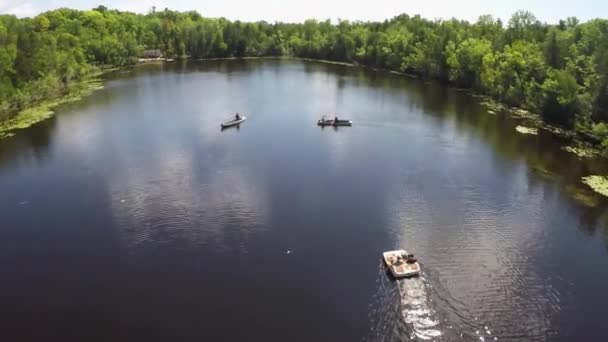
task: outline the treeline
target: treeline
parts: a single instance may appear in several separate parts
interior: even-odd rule
[[[202,17],[198,12],[152,11],[145,15],[109,10],[101,6],[91,11],[60,9],[44,13],[34,18],[18,19],[14,16],[0,15],[0,115],[9,115],[35,102],[61,92],[100,66],[120,66],[135,63],[145,49],[159,49],[169,58],[243,57],[248,56],[291,56],[347,62],[404,72],[438,80],[487,95],[504,104],[523,108],[539,113],[546,122],[572,129],[608,143],[608,20],[597,19],[581,24],[575,17],[562,20],[555,26],[539,22],[530,12],[517,11],[507,23],[484,15],[475,23],[456,20],[427,20],[417,16],[401,15],[383,22],[357,22],[341,21],[336,26],[327,21],[310,20],[300,24],[256,22],[247,23]]]

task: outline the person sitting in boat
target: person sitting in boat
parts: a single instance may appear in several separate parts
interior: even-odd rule
[[[414,254],[408,254],[407,257],[407,263],[413,263],[417,262],[417,260],[414,256]]]
[[[403,259],[402,256],[398,255],[396,258],[395,263],[394,261],[393,265],[397,265],[397,266],[402,264],[403,263]]]
[[[339,120],[337,116],[335,116],[334,121],[335,122],[337,123]]]
[[[236,121],[240,120],[240,116],[239,113],[236,113],[235,117],[235,121]]]

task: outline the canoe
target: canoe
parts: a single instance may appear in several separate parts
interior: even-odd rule
[[[222,123],[221,124],[221,128],[225,128],[238,125],[245,121],[247,117],[243,116],[238,120],[233,120]]]
[[[396,278],[405,278],[410,277],[419,276],[421,270],[419,264],[416,259],[413,259],[413,255],[408,254],[405,250],[396,250],[392,251],[388,251],[383,253],[383,259],[385,264],[389,269],[392,275]],[[408,259],[408,255],[412,257]]]
[[[352,126],[352,121],[350,120],[337,120],[339,121],[325,119],[322,119],[318,120],[318,125],[321,126]]]

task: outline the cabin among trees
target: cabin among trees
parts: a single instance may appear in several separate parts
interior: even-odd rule
[[[140,58],[159,58],[163,57],[163,55],[160,49],[146,49],[148,50],[143,50],[141,54],[140,53]]]

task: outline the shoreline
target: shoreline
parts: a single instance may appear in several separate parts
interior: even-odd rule
[[[77,101],[104,87],[99,77],[107,73],[133,66],[149,64],[159,64],[175,62],[173,58],[160,57],[158,58],[139,58],[135,64],[121,67],[105,68],[91,74],[81,81],[77,83],[64,95],[47,99],[36,105],[22,110],[8,119],[0,121],[0,140],[14,136],[17,130],[26,128],[54,116],[54,109],[60,105]],[[448,84],[440,84],[446,87],[466,92],[470,96],[478,98],[478,103],[486,108],[489,114],[494,115],[499,112],[527,123],[530,127],[546,131],[560,138],[567,140],[569,144],[564,144],[562,149],[583,158],[605,157],[597,146],[583,140],[576,131],[565,129],[543,122],[539,115],[520,108],[506,106],[485,95],[476,93],[475,90],[454,88]],[[194,59],[187,57],[182,60],[199,62],[210,61],[233,60],[260,60],[267,59],[294,60],[343,66],[348,67],[356,67],[374,71],[378,71],[411,78],[421,79],[419,76],[388,69],[371,67],[357,63],[344,62],[328,60],[288,56],[246,56],[244,57],[219,57]]]
[[[454,87],[449,84],[443,84],[436,80],[430,80],[433,82],[438,82],[442,86],[467,93],[467,95],[478,98],[478,103],[486,108],[489,114],[494,115],[498,112],[502,112],[510,118],[519,120],[522,122],[527,122],[532,129],[536,130],[540,129],[548,132],[559,138],[568,141],[562,145],[562,150],[574,154],[580,159],[587,158],[608,158],[597,145],[592,144],[581,137],[580,133],[544,122],[539,114],[527,110],[519,107],[509,107],[497,101],[486,95],[481,94],[470,88],[460,88]],[[380,68],[375,68],[355,63],[340,62],[328,60],[293,57],[285,57],[291,59],[345,66],[352,67],[358,67],[374,71],[379,71],[422,80],[420,76],[388,69]]]
[[[187,58],[184,60],[190,60],[203,62],[206,61],[237,60],[277,59],[288,60],[294,60],[318,63],[337,65],[343,66],[360,68],[375,71],[379,71],[412,78],[420,79],[420,77],[414,74],[401,72],[393,70],[381,68],[375,68],[371,67],[361,64],[356,63],[344,62],[322,59],[317,59],[301,57],[287,56],[249,56],[247,57],[223,57],[203,58],[193,59]]]
[[[160,58],[138,58],[137,63],[135,63],[135,65],[144,64],[156,63],[173,62],[176,60],[172,58],[158,57]],[[114,68],[117,69],[121,69],[119,68]]]
[[[4,139],[15,136],[19,130],[25,129],[52,117],[55,113],[55,109],[61,105],[76,102],[87,96],[91,95],[95,91],[103,88],[103,84],[99,76],[103,73],[109,71],[104,71],[95,73],[83,80],[76,83],[64,94],[60,96],[47,99],[35,105],[22,110],[13,116],[0,122],[0,141]]]
[[[543,122],[539,115],[520,108],[508,107],[494,100],[487,96],[475,93],[472,89],[458,89],[445,84],[441,86],[464,91],[469,96],[474,97],[477,104],[485,108],[488,115],[495,115],[499,113],[513,120],[517,120],[518,125],[512,134],[522,134],[537,135],[539,130],[543,130],[554,136],[563,140],[560,144],[561,150],[567,153],[575,155],[580,161],[584,159],[603,159],[607,157],[598,147],[590,142],[574,130],[568,130]],[[154,59],[139,59],[136,64],[120,67],[98,69],[80,81],[71,85],[65,94],[42,101],[36,105],[22,110],[12,117],[0,122],[0,143],[3,139],[13,137],[19,130],[27,128],[50,118],[55,115],[55,109],[62,105],[79,101],[104,87],[102,75],[137,65],[171,63],[174,59],[164,58],[156,58]],[[349,67],[359,67],[370,70],[385,72],[397,75],[420,79],[418,76],[385,69],[371,68],[360,64],[284,56],[261,56],[259,57],[235,57],[200,59],[183,59],[194,61],[238,60],[273,59],[295,60],[344,66]],[[593,192],[608,197],[608,177],[600,175],[589,175],[580,179]]]

